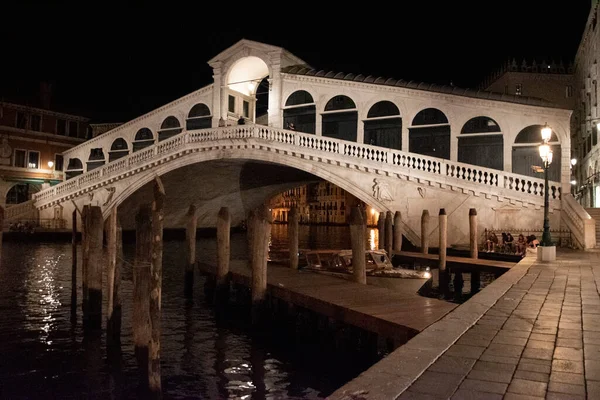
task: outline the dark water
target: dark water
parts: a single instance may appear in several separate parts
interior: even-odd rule
[[[137,398],[138,370],[134,356],[131,327],[131,312],[133,244],[126,244],[124,250],[122,353],[117,361],[107,361],[104,333],[100,339],[84,339],[81,324],[81,305],[77,306],[78,320],[75,326],[70,323],[71,261],[71,244],[5,242],[0,277],[0,399]],[[203,278],[196,276],[194,301],[188,303],[183,297],[183,266],[185,262],[184,242],[168,241],[164,246],[163,307],[161,351],[163,393],[165,398],[238,399],[286,398],[299,399],[322,399],[368,367],[363,359],[354,361],[351,352],[339,357],[333,356],[315,343],[305,346],[289,338],[267,333],[260,335],[251,334],[241,316],[233,312],[226,318],[215,318],[215,310],[205,303],[202,290]],[[310,228],[305,226],[301,228],[300,248],[350,248],[348,228],[326,227]],[[212,238],[198,238],[197,255],[199,260],[214,262],[216,257],[216,241]],[[233,234],[231,247],[233,258],[243,257],[246,252],[245,235]],[[285,246],[286,227],[274,225],[271,244],[275,248]]]

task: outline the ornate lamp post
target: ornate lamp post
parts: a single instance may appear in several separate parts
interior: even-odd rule
[[[547,125],[545,125],[541,132],[543,142],[538,149],[543,162],[545,184],[544,185],[544,216],[543,231],[541,243],[541,246],[552,246],[549,228],[550,228],[549,223],[548,211],[549,205],[549,199],[548,170],[549,166],[552,162],[553,153],[548,143],[552,134],[552,129]]]

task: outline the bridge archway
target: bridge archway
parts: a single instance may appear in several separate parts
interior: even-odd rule
[[[181,124],[177,118],[173,116],[169,116],[164,119],[158,132],[158,140],[161,141],[168,139],[182,132]]]
[[[225,80],[226,89],[223,93],[226,98],[226,108],[228,118],[236,120],[241,117],[251,121],[256,121],[256,117],[263,117],[268,115],[268,93],[270,88],[270,82],[267,78],[270,74],[269,66],[260,56],[250,55],[238,59],[233,62],[227,72]],[[257,98],[259,98],[262,106],[267,105],[267,110],[257,110]],[[268,121],[260,121],[266,125]]]
[[[66,180],[70,179],[79,175],[83,174],[83,164],[79,158],[69,158],[69,160],[66,171],[65,172],[65,176]]]
[[[402,119],[398,107],[390,101],[384,100],[376,103],[368,110],[367,118],[364,122],[364,143],[392,149],[402,150]]]
[[[113,141],[109,154],[109,162],[113,161],[128,155],[129,153],[129,147],[127,142],[122,138],[118,138]]]
[[[90,171],[99,167],[100,167],[106,163],[104,152],[102,148],[91,148],[89,154],[87,163],[87,171]]]
[[[450,126],[447,116],[441,111],[435,108],[428,108],[417,113],[412,122],[412,126],[409,129],[409,151],[419,154],[446,159],[450,159],[450,143],[451,139]]]
[[[540,169],[542,166],[542,161],[539,154],[539,146],[542,142],[541,135],[541,129],[545,126],[541,125],[530,125],[520,131],[516,137],[512,147],[512,172],[524,175],[543,179],[544,176]],[[561,146],[557,134],[553,131],[549,143],[553,153],[552,162],[548,170],[548,180],[561,182]]]
[[[186,130],[195,130],[202,129],[211,128],[212,119],[212,115],[210,109],[206,104],[202,103],[198,103],[191,108],[188,114],[186,121]]]
[[[32,195],[40,191],[41,189],[41,184],[22,182],[14,182],[6,191],[4,195],[5,203],[7,205],[14,205],[22,203],[32,199]]]
[[[316,106],[313,98],[311,94],[304,90],[297,90],[288,97],[285,103],[285,107],[283,113],[284,128],[296,130],[301,132],[315,134],[316,130]]]
[[[326,103],[322,117],[322,135],[329,137],[356,142],[357,137],[358,110],[355,103],[350,97],[343,95],[336,95]]]
[[[136,134],[134,139],[132,148],[133,152],[138,151],[146,147],[154,145],[155,141],[154,136],[152,132],[149,128],[140,128]]]
[[[499,170],[503,170],[504,154],[503,143],[504,143],[502,131],[498,123],[491,118],[484,116],[480,116],[469,119],[463,126],[458,141],[458,161],[466,163]]]

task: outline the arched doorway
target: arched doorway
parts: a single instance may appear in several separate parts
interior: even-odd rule
[[[539,146],[542,142],[541,133],[542,125],[531,125],[520,131],[516,138],[512,148],[512,172],[519,174],[543,179],[544,175],[541,169],[542,165],[542,161],[539,154]],[[553,158],[548,170],[548,179],[552,181],[560,182],[561,178],[561,147],[555,132],[553,132],[549,143],[553,153]]]
[[[437,109],[433,108],[428,108],[419,112],[412,121],[412,127],[409,128],[409,151],[414,153],[447,159],[450,159],[450,126],[447,118],[444,113]]]
[[[307,91],[299,90],[291,94],[286,101],[284,110],[283,111],[284,128],[296,130],[301,132],[315,134],[316,116],[316,106],[312,97]]]
[[[401,150],[402,140],[402,120],[398,107],[393,103],[389,101],[380,101],[371,107],[368,113],[367,118],[364,122],[364,143],[387,148]]]
[[[267,65],[261,58],[254,56],[248,56],[238,60],[232,65],[227,74],[226,81],[226,86],[222,92],[226,99],[225,103],[227,119],[236,123],[241,117],[245,120],[268,125],[268,95],[270,86],[267,78],[269,75],[269,69]]]
[[[333,138],[355,142],[357,138],[357,130],[358,114],[356,106],[352,99],[344,95],[337,95],[328,101],[325,107],[322,117],[322,135]]]
[[[466,122],[461,131],[461,134],[458,139],[458,161],[464,163],[500,170],[504,169],[503,140],[503,136],[499,125],[492,118],[481,116],[473,118]]]

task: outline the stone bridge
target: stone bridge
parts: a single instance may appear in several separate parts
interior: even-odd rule
[[[114,161],[38,193],[35,197],[35,205],[49,218],[56,214],[55,207],[61,207],[63,216],[68,217],[75,205],[93,204],[101,206],[106,218],[114,206],[118,207],[124,229],[132,228],[136,206],[150,197],[150,182],[157,176],[162,176],[168,199],[165,221],[165,228],[185,227],[185,213],[190,203],[196,203],[199,208],[198,227],[215,227],[217,210],[225,203],[232,209],[232,225],[239,224],[247,212],[281,191],[321,178],[338,186],[381,211],[402,211],[405,236],[416,245],[420,240],[420,218],[423,210],[427,208],[434,217],[441,207],[448,213],[449,244],[467,243],[469,234],[468,213],[470,208],[477,208],[481,229],[502,227],[520,229],[542,228],[544,180],[427,156],[259,125],[245,125],[183,132],[169,139]],[[585,238],[586,215],[570,194],[563,194],[559,182],[550,182],[549,189],[551,226],[570,230],[579,247],[594,247]],[[436,219],[432,218],[431,244],[437,241]]]
[[[405,236],[414,243],[420,243],[420,217],[425,208],[434,218],[442,207],[448,212],[449,244],[468,243],[468,212],[471,207],[478,210],[480,228],[542,230],[545,185],[536,167],[541,164],[537,148],[541,140],[540,130],[546,123],[553,128],[550,144],[555,156],[549,171],[550,223],[553,230],[569,230],[576,246],[586,249],[595,245],[594,220],[570,195],[570,112],[539,99],[347,73],[316,70],[283,48],[242,39],[207,62],[213,69],[213,83],[113,129],[63,153],[67,166],[64,182],[36,193],[34,200],[41,218],[70,220],[72,209],[88,204],[101,205],[105,216],[117,205],[124,230],[132,228],[136,208],[150,198],[150,180],[161,175],[168,198],[165,228],[185,227],[185,213],[191,203],[198,208],[198,227],[214,227],[218,210],[225,204],[230,208],[234,226],[244,220],[246,212],[281,192],[321,178],[333,183],[379,211],[401,211]],[[437,217],[432,219],[431,244],[437,243]]]

